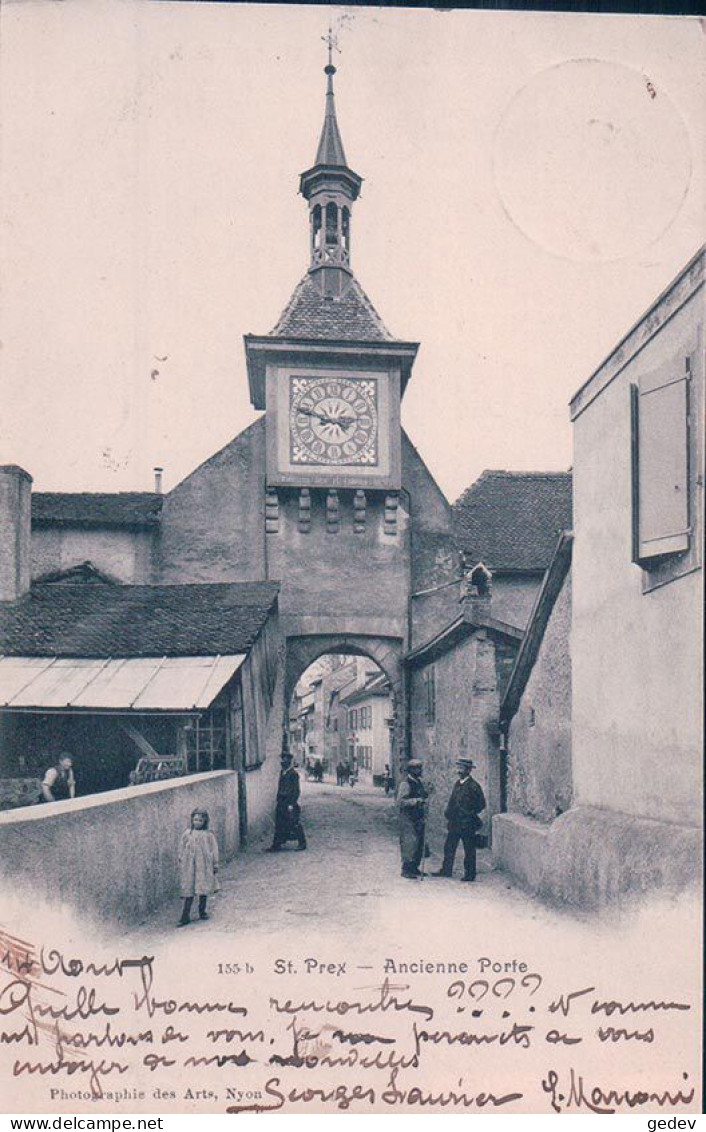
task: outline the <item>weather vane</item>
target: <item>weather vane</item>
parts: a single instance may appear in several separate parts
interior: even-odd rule
[[[340,54],[340,49],[338,45],[338,37],[331,24],[329,24],[328,33],[320,38],[328,45],[328,66],[332,67],[332,55],[334,49]]]

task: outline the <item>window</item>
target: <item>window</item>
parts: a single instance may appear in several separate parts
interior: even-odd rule
[[[694,500],[698,463],[692,427],[695,417],[693,356],[682,356],[668,365],[641,376],[639,383],[631,387],[632,477],[632,560],[644,569],[644,589],[649,590],[693,568],[697,563],[698,550],[694,527],[697,518]]]
[[[434,725],[436,718],[436,690],[435,667],[433,664],[425,668],[423,676],[425,695],[425,711],[426,721],[428,725]]]
[[[359,725],[361,730],[369,730],[372,723],[372,708],[368,706],[364,706],[360,708],[360,721]]]
[[[224,768],[226,764],[226,729],[225,712],[221,710],[213,710],[204,713],[185,727],[188,771],[192,773],[210,771]]]
[[[358,716],[357,709],[351,709],[349,712],[349,721],[348,719],[349,730],[355,731],[358,726]]]
[[[357,749],[357,762],[360,769],[367,770],[372,770],[372,747],[368,746],[359,746]]]

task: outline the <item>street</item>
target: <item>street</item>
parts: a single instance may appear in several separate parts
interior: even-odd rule
[[[269,839],[256,841],[220,870],[221,891],[209,901],[210,920],[175,931],[181,902],[175,898],[129,934],[141,939],[145,935],[156,942],[174,935],[196,939],[225,935],[256,948],[275,933],[295,946],[304,938],[330,939],[360,945],[387,940],[391,948],[405,943],[411,924],[424,925],[425,946],[449,946],[450,932],[459,929],[463,935],[483,921],[485,936],[516,932],[518,917],[540,924],[556,923],[557,919],[576,920],[575,915],[548,909],[525,894],[505,874],[492,870],[489,849],[478,852],[478,876],[475,884],[462,884],[463,852],[459,845],[453,880],[429,877],[414,882],[401,877],[396,802],[380,790],[361,784],[351,787],[302,781],[302,815],[309,848],[299,853],[293,843],[276,855],[265,852]],[[425,864],[427,873],[440,867],[442,842],[429,844],[433,854]]]

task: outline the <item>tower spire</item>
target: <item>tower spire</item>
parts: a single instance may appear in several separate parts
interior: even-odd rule
[[[340,297],[346,289],[350,274],[351,206],[359,195],[362,178],[348,167],[336,115],[333,78],[337,71],[333,63],[333,49],[338,50],[334,34],[330,26],[328,35],[323,37],[328,47],[328,62],[324,69],[326,77],[326,97],[324,121],[314,165],[300,176],[300,191],[309,204],[310,222],[310,272],[324,294],[333,298]]]
[[[333,79],[337,70],[333,62],[333,50],[335,46],[338,51],[331,25],[327,36],[323,37],[328,46],[328,62],[324,70],[327,77],[325,117],[316,157],[315,165],[323,165],[346,166],[346,160],[336,116]]]

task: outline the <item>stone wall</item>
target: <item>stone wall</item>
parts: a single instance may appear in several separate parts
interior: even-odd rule
[[[571,667],[570,644],[571,618],[571,576],[569,572],[555,604],[517,712],[512,720],[509,737],[507,809],[548,822],[570,807],[572,799],[571,747]]]
[[[517,574],[497,573],[493,575],[492,590],[492,603],[493,617],[520,629],[526,628],[542,581],[543,574]]]
[[[224,859],[232,858],[238,847],[237,775],[229,770],[210,773],[83,797],[56,803],[0,813],[0,881],[10,889],[22,891],[49,904],[68,904],[97,921],[136,922],[167,900],[178,900],[178,845],[182,832],[188,827],[190,812],[197,806],[207,809]]]
[[[493,818],[493,858],[496,864],[507,870],[530,891],[553,904],[594,911],[623,906],[630,910],[644,894],[674,896],[685,891],[701,896],[703,848],[701,831],[691,826],[664,823],[593,807],[574,807],[548,825],[518,814],[499,814]]]
[[[299,491],[280,489],[278,530],[267,535],[267,576],[281,582],[280,611],[286,636],[348,632],[383,634],[402,638],[406,633],[409,580],[409,519],[402,507],[398,507],[395,533],[387,533],[384,522],[385,498],[378,493],[368,495],[364,531],[358,534],[354,529],[353,491],[338,492],[339,521],[335,531],[327,522],[326,491],[311,489],[311,527],[303,531],[299,519]]]
[[[474,775],[484,789],[487,805],[481,835],[490,836],[490,817],[500,809],[499,751],[491,730],[498,720],[499,702],[494,642],[485,630],[470,632],[453,647],[442,653],[433,663],[435,673],[436,703],[435,722],[429,723],[426,716],[426,691],[424,674],[430,664],[415,666],[409,675],[411,687],[411,756],[424,760],[426,780],[434,786],[435,793],[430,808],[429,826],[434,848],[439,848],[445,832],[444,810],[457,775],[455,763],[460,756],[473,758],[477,765]]]
[[[65,570],[89,561],[101,571],[125,584],[150,584],[153,580],[153,554],[155,534],[152,530],[87,528],[63,526],[35,525],[32,531],[31,570],[33,580],[53,571]]]
[[[264,580],[267,576],[265,559],[264,510],[265,467],[265,417],[261,418],[198,468],[164,497],[158,551],[158,563],[155,580],[167,584]]]

